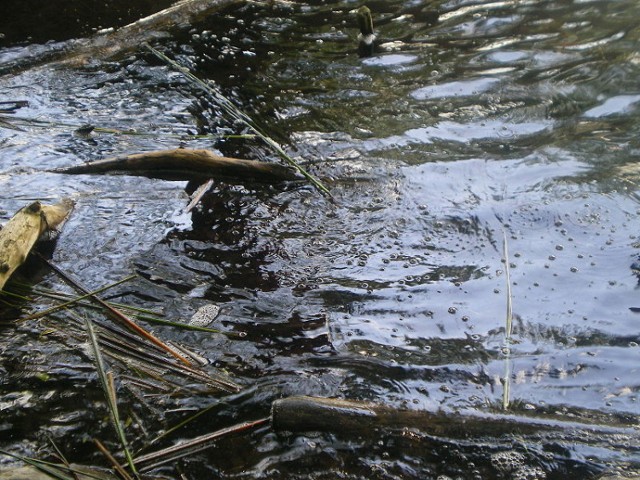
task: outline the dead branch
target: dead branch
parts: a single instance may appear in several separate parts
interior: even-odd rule
[[[292,169],[278,164],[218,156],[207,150],[183,149],[175,149],[142,153],[104,159],[76,166],[53,170],[57,173],[75,174],[122,173],[158,178],[180,180],[207,180],[211,178],[273,183],[302,180]]]

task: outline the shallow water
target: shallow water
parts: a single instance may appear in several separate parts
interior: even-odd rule
[[[56,243],[53,261],[93,288],[136,272],[140,278],[118,289],[120,300],[163,310],[169,319],[188,319],[201,305],[216,304],[222,311],[211,327],[244,334],[241,338],[154,328],[160,337],[184,343],[248,387],[246,391],[223,402],[174,438],[188,438],[268,414],[271,400],[288,395],[314,395],[369,400],[412,409],[500,412],[505,384],[510,385],[510,413],[568,418],[617,427],[637,426],[640,352],[638,280],[630,266],[637,260],[639,75],[638,4],[632,0],[556,2],[370,2],[381,45],[372,57],[359,58],[351,0],[246,6],[179,30],[157,47],[201,76],[212,80],[264,129],[325,182],[336,199],[332,202],[312,189],[217,185],[194,214],[181,213],[188,200],[184,183],[123,176],[62,176],[41,171],[113,155],[180,146],[218,149],[225,154],[276,161],[276,156],[257,141],[194,139],[187,135],[241,132],[208,99],[146,53],[80,69],[42,67],[0,77],[1,100],[29,100],[29,105],[6,117],[23,130],[0,129],[0,206],[7,216],[30,201],[74,197],[77,207]],[[227,478],[591,478],[603,470],[634,472],[640,465],[638,436],[548,435],[526,438],[507,434],[461,441],[413,431],[378,430],[354,437],[342,434],[283,435],[265,429],[231,439],[180,466],[190,479],[214,474]],[[43,326],[31,324],[1,330],[3,448],[43,456],[50,435],[75,462],[101,463],[87,438],[113,439],[89,358],[42,333]],[[212,398],[170,399],[144,406],[124,389],[121,407],[140,423],[130,431],[138,447],[185,416],[218,400]],[[507,243],[513,313],[513,345],[506,356],[505,324],[508,294],[503,255]],[[13,59],[35,48],[27,37],[5,41],[0,59]],[[73,129],[88,124],[146,135],[78,134]],[[42,270],[22,280],[62,288],[62,281]],[[65,37],[51,36],[56,42],[87,34],[86,25]],[[16,117],[54,122],[44,125],[20,122]],[[24,24],[38,40],[38,25]]]

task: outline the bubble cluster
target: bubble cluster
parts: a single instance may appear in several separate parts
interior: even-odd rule
[[[500,474],[514,480],[542,480],[547,479],[546,472],[539,467],[525,464],[526,458],[523,454],[513,450],[496,452],[491,455],[491,464]]]

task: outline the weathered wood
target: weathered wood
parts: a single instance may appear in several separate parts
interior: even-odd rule
[[[182,0],[168,8],[120,28],[95,35],[89,38],[83,39],[70,40],[60,49],[53,51],[49,50],[40,55],[31,55],[0,66],[0,75],[9,72],[16,73],[23,70],[48,63],[74,65],[78,66],[94,60],[104,60],[120,55],[128,54],[138,49],[144,43],[153,42],[167,36],[167,32],[177,28],[184,28],[221,10],[232,5],[246,3],[247,0]]]
[[[67,218],[73,207],[73,202],[69,200],[64,200],[57,205],[43,205],[37,201],[19,210],[0,231],[0,290],[2,290],[10,277],[14,272],[26,259],[34,245],[45,232],[54,230]]]
[[[603,435],[627,435],[637,439],[639,433],[633,428],[611,427],[554,419],[502,414],[487,414],[480,412],[434,412],[397,409],[386,405],[339,399],[295,396],[276,400],[272,403],[271,420],[274,430],[297,432],[314,431],[327,431],[335,433],[347,433],[356,435],[370,433],[375,427],[400,428],[415,428],[431,435],[460,439],[484,437],[498,438],[507,435],[532,435],[547,432],[560,432],[564,437],[571,432],[597,432]]]
[[[205,180],[210,178],[275,183],[286,181],[302,180],[292,169],[278,164],[218,156],[207,150],[183,149],[175,149],[142,153],[104,159],[76,166],[53,170],[58,173],[76,174],[121,173],[158,178],[181,180]]]

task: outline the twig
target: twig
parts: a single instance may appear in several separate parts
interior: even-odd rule
[[[96,446],[112,465],[113,467],[124,480],[133,480],[133,478],[129,475],[103,444],[97,439],[93,439],[93,441]]]
[[[198,187],[198,189],[193,193],[192,198],[188,206],[185,208],[184,213],[188,213],[199,203],[201,199],[204,195],[212,186],[214,182],[213,178],[208,180],[208,181]]]
[[[176,445],[145,455],[136,458],[136,462],[139,464],[151,463],[141,468],[142,471],[147,471],[158,466],[178,459],[188,455],[197,453],[209,448],[219,439],[230,434],[238,433],[261,426],[269,422],[271,418],[267,417],[251,422],[246,422],[216,431],[212,433],[203,435],[189,441]]]

